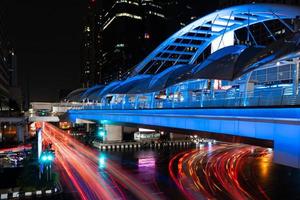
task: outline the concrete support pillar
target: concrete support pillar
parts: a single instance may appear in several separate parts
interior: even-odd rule
[[[106,131],[106,136],[103,141],[107,142],[114,141],[122,141],[123,137],[123,130],[122,126],[112,125],[104,125],[104,127]]]
[[[25,140],[28,140],[30,136],[29,135],[29,128],[27,122],[24,126],[24,132]]]
[[[294,67],[293,83],[293,95],[298,95],[299,93],[299,63],[300,61],[298,59],[294,59],[295,64]]]
[[[171,131],[170,133],[170,140],[173,140],[174,139],[174,135]]]
[[[16,128],[17,136],[17,140],[19,143],[23,143],[24,141],[24,125],[17,125]]]
[[[88,122],[86,125],[86,132],[89,133],[90,133],[90,124]]]

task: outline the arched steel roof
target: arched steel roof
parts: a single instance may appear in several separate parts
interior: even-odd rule
[[[241,5],[228,8],[214,12],[199,19],[186,26],[171,36],[160,45],[135,68],[131,74],[133,76],[137,74],[147,73],[151,68],[155,67],[154,74],[158,73],[160,68],[164,69],[170,66],[178,64],[195,64],[197,59],[212,42],[223,37],[225,33],[243,28],[258,23],[278,19],[293,31],[291,27],[283,19],[291,19],[295,18],[299,15],[300,11],[299,7],[276,4],[248,4],[246,5]],[[217,27],[218,31],[214,31]]]
[[[122,82],[116,87],[111,91],[112,93],[117,94],[125,94],[127,93],[137,85],[142,84],[146,80],[152,78],[152,75],[136,75],[138,76],[131,77]]]
[[[148,91],[154,92],[152,91],[158,91],[166,88],[170,86],[188,79],[189,78],[191,78],[188,73],[189,73],[194,66],[192,65],[184,64],[180,64],[182,65],[177,65],[173,66],[154,76],[149,84]]]
[[[113,82],[112,82],[106,86],[105,87],[104,89],[99,92],[96,96],[100,99],[99,100],[106,95],[110,93],[112,93],[110,92],[122,82],[120,81],[115,81]]]
[[[147,76],[149,77],[144,77],[146,78],[142,80],[141,84],[134,84],[132,88],[126,93],[130,94],[135,94],[148,93],[149,90],[148,89],[150,83],[153,77],[154,76]]]
[[[235,76],[235,72],[239,71],[241,70],[237,69],[235,64],[238,59],[240,55],[247,47],[246,45],[235,45],[231,46],[225,47],[217,51],[210,55],[207,59],[197,66],[192,70],[193,76],[193,78],[208,79],[230,80],[232,80]]]
[[[240,71],[239,75],[241,75],[254,70],[262,66],[267,64],[276,62],[285,59],[291,59],[296,56],[299,56],[300,46],[300,32],[297,32],[283,39],[276,41],[260,51],[255,55],[250,57],[250,56],[246,57],[249,59],[243,59],[236,64],[240,65],[240,68],[244,70]]]

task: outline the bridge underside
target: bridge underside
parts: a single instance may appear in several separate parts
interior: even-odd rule
[[[276,108],[260,109],[251,108],[247,109],[168,109],[146,110],[72,110],[68,113],[71,121],[75,122],[79,119],[90,120],[107,123],[113,122],[122,123],[127,123],[182,129],[198,131],[212,132],[218,134],[226,134],[235,136],[248,137],[258,139],[269,140],[274,142],[274,161],[278,163],[294,167],[300,168],[300,108]]]

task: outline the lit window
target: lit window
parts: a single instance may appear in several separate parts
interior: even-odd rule
[[[114,20],[115,19],[118,17],[127,17],[139,20],[142,20],[142,17],[137,15],[135,15],[128,13],[118,13],[113,17],[108,19],[104,24],[103,30],[105,30]]]
[[[149,11],[148,14],[156,16],[163,18],[165,18],[165,16],[163,14],[151,11]]]
[[[145,33],[144,36],[145,39],[150,39],[150,34],[149,33]]]
[[[90,32],[90,27],[88,26],[85,27],[85,32]]]
[[[116,46],[117,48],[121,48],[125,46],[122,42],[121,44],[117,44]]]

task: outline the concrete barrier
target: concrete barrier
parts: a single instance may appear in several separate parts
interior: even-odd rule
[[[32,196],[32,192],[26,192],[24,193],[25,197],[31,197]]]
[[[0,198],[3,199],[8,199],[8,194],[6,192],[5,194],[1,194]]]
[[[40,198],[44,196],[42,195],[45,195],[50,196],[48,195],[53,195],[57,194],[61,192],[61,190],[55,187],[54,189],[41,190],[31,191],[18,191],[5,193],[1,193],[0,196],[0,200],[9,199],[16,199],[31,198],[35,197]],[[61,188],[60,185],[59,188]]]
[[[13,192],[12,194],[12,198],[19,198],[19,192]]]
[[[46,190],[45,192],[47,195],[52,194],[52,190]]]

